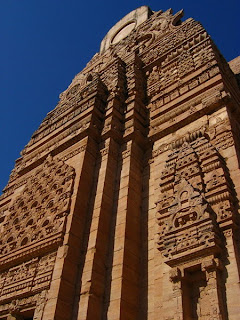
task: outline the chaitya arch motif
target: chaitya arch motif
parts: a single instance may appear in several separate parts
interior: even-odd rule
[[[49,247],[59,245],[62,239],[64,231],[66,217],[69,211],[74,178],[74,169],[60,161],[53,160],[49,157],[44,163],[28,181],[23,191],[13,202],[9,209],[9,213],[6,218],[2,226],[2,230],[0,246],[0,266],[17,259],[22,260],[24,255],[33,254],[35,250],[39,255],[39,251],[44,250]],[[21,250],[21,253],[18,259],[18,251]]]
[[[183,314],[183,319],[210,319],[214,314],[223,317],[220,319],[227,319],[226,303],[223,298],[225,290],[225,270],[223,266],[226,259],[226,253],[224,249],[225,238],[224,234],[227,230],[231,230],[236,223],[235,195],[230,188],[232,184],[225,162],[217,150],[204,135],[183,144],[171,151],[165,165],[165,169],[162,173],[160,187],[162,191],[160,199],[157,203],[159,231],[158,247],[162,254],[166,263],[171,267],[170,274],[170,279],[173,283],[173,291],[183,299],[182,306],[179,310],[179,314]],[[214,307],[209,307],[208,299],[214,300]]]
[[[4,303],[0,308],[0,314],[12,299],[17,295],[20,300],[15,301],[13,312],[20,311],[25,306],[24,301],[20,298],[28,296],[30,303],[30,307],[39,308],[39,298],[41,302],[46,295],[46,289],[49,289],[51,279],[58,247],[61,245],[65,230],[66,218],[69,213],[75,173],[74,169],[58,159],[53,159],[50,155],[39,168],[29,178],[21,193],[14,199],[4,220],[1,227],[0,256],[0,303]],[[40,299],[39,292],[43,292]]]

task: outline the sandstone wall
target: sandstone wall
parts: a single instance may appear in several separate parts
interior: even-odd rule
[[[239,89],[235,76],[201,24],[191,19],[181,22],[182,10],[173,16],[172,10],[155,12],[143,6],[140,11],[133,12],[113,29],[104,40],[101,50],[73,80],[68,89],[60,95],[60,100],[55,109],[48,114],[18,159],[0,201],[1,225],[0,260],[0,319],[69,320],[101,319],[118,320],[226,319],[234,320],[239,318],[239,211],[240,185],[239,156]],[[236,74],[238,60],[229,64]]]

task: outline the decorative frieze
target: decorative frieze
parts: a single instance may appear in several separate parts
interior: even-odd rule
[[[40,290],[44,290],[49,288],[54,265],[56,256],[56,252],[55,252],[39,258],[35,258],[12,268],[0,274],[1,280],[0,303],[5,303],[10,300],[17,295],[19,297],[28,295],[32,295]]]

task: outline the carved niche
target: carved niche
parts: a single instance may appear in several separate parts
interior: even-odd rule
[[[168,209],[169,216],[165,220],[164,222],[160,220],[161,228],[159,245],[159,249],[163,251],[163,254],[169,264],[175,264],[175,261],[184,261],[190,257],[196,255],[196,252],[209,251],[210,247],[212,251],[219,251],[220,240],[216,224],[214,220],[214,214],[199,190],[193,188],[193,187],[184,177],[180,182],[174,186],[174,191],[173,200]]]
[[[218,152],[205,137],[201,137],[189,143],[185,143],[180,147],[172,151],[166,162],[165,169],[162,174],[160,186],[162,192],[160,199],[157,203],[159,230],[159,248],[169,265],[174,266],[190,259],[204,255],[220,253],[222,240],[221,229],[232,228],[235,218],[234,199],[234,195],[230,187],[231,181],[224,161]]]

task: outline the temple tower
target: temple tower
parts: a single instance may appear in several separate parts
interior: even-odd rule
[[[236,75],[240,73],[240,59],[236,59],[228,65],[201,24],[191,18],[182,22],[183,10],[173,15],[172,10],[154,12],[144,6],[129,13],[110,30],[102,41],[100,50],[60,96],[59,104],[45,118],[21,154],[0,199],[0,319],[15,320],[197,320],[238,320],[240,311],[239,261],[239,215],[240,181],[239,159],[240,143],[240,93]]]

